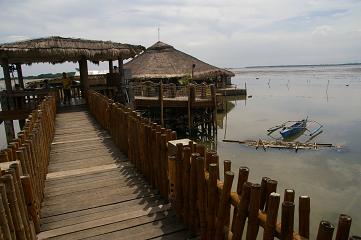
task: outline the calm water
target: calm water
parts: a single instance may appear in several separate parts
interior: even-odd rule
[[[222,127],[218,131],[217,150],[222,160],[228,159],[232,161],[232,169],[236,170],[239,166],[248,166],[250,170],[250,181],[259,182],[264,175],[279,181],[278,188],[281,194],[285,188],[294,188],[297,195],[309,195],[311,199],[311,232],[316,233],[320,219],[326,219],[337,225],[338,213],[350,214],[353,218],[352,233],[361,235],[361,93],[361,66],[340,66],[338,67],[303,67],[238,69],[233,82],[241,87],[247,84],[248,94],[253,96],[246,100],[232,101],[227,115],[218,115]],[[296,153],[292,151],[268,150],[266,152],[234,143],[223,143],[221,139],[267,139],[266,130],[271,127],[287,120],[295,120],[307,117],[324,125],[324,132],[315,139],[316,142],[331,143],[344,146],[341,150],[329,149],[314,151],[300,151]],[[3,124],[0,124],[0,148],[6,147],[6,143]]]
[[[265,68],[238,69],[233,82],[241,87],[247,84],[248,95],[253,97],[246,100],[232,101],[233,108],[224,116],[219,115],[223,122],[222,128],[218,130],[217,150],[222,160],[228,159],[232,161],[232,169],[236,170],[240,166],[248,166],[250,170],[250,180],[254,182],[260,182],[261,178],[266,176],[279,181],[278,190],[281,194],[285,188],[295,188],[297,197],[301,195],[309,195],[311,199],[311,232],[316,232],[320,220],[326,219],[337,225],[339,212],[353,216],[352,233],[361,235],[361,96],[361,66],[342,66],[338,67],[309,67]],[[341,150],[331,149],[304,151],[294,152],[294,151],[270,149],[266,152],[238,144],[221,142],[223,138],[236,140],[255,139],[268,139],[266,129],[288,120],[295,120],[307,117],[324,125],[324,132],[313,141],[343,145]]]

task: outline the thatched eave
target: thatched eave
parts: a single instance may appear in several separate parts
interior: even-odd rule
[[[224,69],[213,66],[176,49],[172,46],[162,42],[157,42],[141,54],[124,65],[124,68],[131,71],[133,79],[156,79],[179,78],[191,75],[193,66],[194,64],[193,75],[193,79],[197,80],[214,79],[218,77],[230,77],[234,76],[234,73]]]
[[[93,62],[123,59],[127,59],[132,58],[146,49],[140,45],[135,45],[125,44],[108,41],[88,40],[82,39],[55,37],[50,37],[48,38],[43,38],[0,44],[0,62],[3,59],[7,59],[8,63],[22,63],[26,64],[37,63],[51,63],[76,62],[83,58]]]

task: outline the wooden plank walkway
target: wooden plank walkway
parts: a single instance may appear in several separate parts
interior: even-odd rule
[[[158,192],[150,187],[123,154],[114,145],[107,132],[100,128],[83,106],[71,107],[57,114],[55,135],[52,145],[49,168],[45,188],[45,196],[41,211],[41,232],[38,236],[39,239],[155,239],[187,239],[188,232],[177,218],[170,205],[165,203],[159,196]]]

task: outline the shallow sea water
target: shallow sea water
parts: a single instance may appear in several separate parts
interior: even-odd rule
[[[266,176],[278,181],[278,192],[282,194],[285,188],[296,189],[296,199],[301,195],[308,195],[311,199],[311,233],[317,233],[318,224],[322,220],[328,220],[337,226],[339,213],[349,214],[353,219],[351,233],[361,235],[361,70],[360,66],[328,66],[326,67],[290,67],[250,68],[236,69],[237,75],[231,80],[240,87],[247,85],[248,96],[253,96],[245,100],[231,101],[231,109],[227,114],[217,115],[222,127],[218,128],[217,145],[217,150],[222,160],[231,160],[233,169],[237,177],[238,167],[245,166],[250,167],[250,182],[260,182],[262,177]],[[316,137],[312,142],[329,143],[342,146],[342,149],[301,150],[297,152],[290,150],[267,149],[267,152],[235,143],[222,142],[223,139],[243,140],[250,139],[263,139],[272,140],[267,134],[266,129],[289,120],[299,120],[307,117],[323,124],[323,133]],[[296,140],[305,141],[308,136],[302,136]],[[280,137],[278,129],[272,136]],[[295,207],[297,213],[298,199]],[[295,219],[299,219],[296,213]]]

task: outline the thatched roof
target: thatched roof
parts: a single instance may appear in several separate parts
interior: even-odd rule
[[[142,46],[138,45],[123,44],[109,41],[101,41],[70,38],[56,37],[49,37],[47,38],[43,38],[0,44],[0,59],[7,58],[10,63],[24,63],[28,64],[40,62],[60,63],[68,61],[75,62],[84,57],[89,60],[94,62],[112,60],[116,60],[119,58],[127,59],[133,57],[146,49]]]
[[[193,64],[195,64],[193,79],[205,79],[220,76],[235,76],[232,72],[213,66],[185,53],[180,51],[165,43],[158,41],[144,52],[133,59],[124,65],[124,69],[130,69],[132,74],[132,79],[150,79],[173,78],[183,77],[191,74]]]

